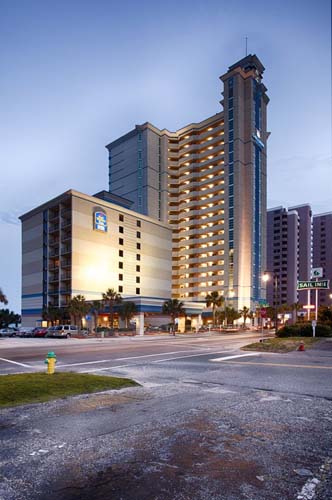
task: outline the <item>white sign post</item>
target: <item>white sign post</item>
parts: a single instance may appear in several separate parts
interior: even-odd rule
[[[312,322],[313,336],[314,338],[315,336],[315,331],[317,323],[316,320],[313,320]]]
[[[317,282],[318,278],[322,278],[323,276],[323,268],[321,267],[317,267],[319,268],[312,268],[311,271],[311,279],[315,278]],[[316,289],[315,292],[315,319],[317,323],[318,315],[318,289]]]

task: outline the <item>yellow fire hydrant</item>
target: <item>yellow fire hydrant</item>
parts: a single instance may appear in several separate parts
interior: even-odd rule
[[[56,362],[57,362],[55,353],[53,352],[49,352],[45,360],[45,364],[47,364],[47,374],[54,374],[55,370],[55,366]]]

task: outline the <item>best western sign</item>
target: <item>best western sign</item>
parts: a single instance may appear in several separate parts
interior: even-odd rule
[[[297,284],[297,290],[312,289],[329,289],[329,280],[318,280],[316,281],[298,281]]]

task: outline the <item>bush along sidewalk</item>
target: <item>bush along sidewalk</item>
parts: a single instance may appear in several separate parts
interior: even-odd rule
[[[293,325],[285,326],[279,329],[277,333],[277,337],[281,338],[290,337],[313,337],[313,331],[311,323],[298,323]],[[330,326],[322,324],[317,324],[315,331],[315,337],[332,337],[332,329]]]

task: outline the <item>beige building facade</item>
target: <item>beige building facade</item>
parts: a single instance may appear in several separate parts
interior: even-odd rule
[[[22,323],[26,326],[35,326],[41,319],[42,309],[49,306],[67,308],[73,296],[80,294],[90,301],[101,299],[101,294],[109,288],[117,290],[125,300],[133,300],[137,305],[138,312],[161,310],[162,303],[171,297],[171,230],[168,225],[137,213],[125,207],[114,203],[107,193],[103,192],[96,196],[89,196],[70,189],[58,197],[21,216],[22,226]]]

